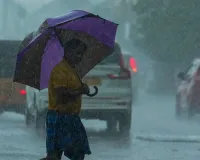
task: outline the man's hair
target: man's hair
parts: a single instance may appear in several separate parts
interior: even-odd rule
[[[69,53],[70,52],[74,50],[80,46],[83,46],[84,47],[84,51],[86,51],[87,47],[85,43],[78,39],[72,39],[68,41],[63,45],[64,50]]]

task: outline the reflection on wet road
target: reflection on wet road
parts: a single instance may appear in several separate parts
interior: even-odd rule
[[[133,115],[132,132],[130,137],[122,137],[115,135],[108,135],[104,132],[105,126],[105,122],[95,121],[83,121],[87,129],[92,151],[92,155],[86,156],[86,160],[160,160],[198,160],[200,156],[200,143],[189,143],[191,139],[194,141],[200,140],[200,130],[199,119],[197,118],[193,120],[177,120],[174,115],[174,100],[172,96],[165,97],[161,96],[144,96],[143,103],[142,101],[135,105],[133,111]],[[24,116],[13,113],[5,113],[0,116],[0,160],[35,160],[44,156],[45,152],[45,139],[41,137],[38,137],[34,128],[27,128],[24,123]]]

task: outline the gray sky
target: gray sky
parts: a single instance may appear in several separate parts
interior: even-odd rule
[[[21,3],[23,7],[24,6],[27,10],[29,10],[30,12],[38,8],[42,5],[51,1],[53,0],[14,0],[17,2]],[[101,2],[105,0],[89,0],[93,3],[96,4]]]
[[[40,7],[42,5],[51,1],[53,0],[14,0],[17,2],[22,3],[20,4],[26,8],[26,9],[31,11],[36,9]]]

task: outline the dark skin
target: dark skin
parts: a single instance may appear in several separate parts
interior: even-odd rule
[[[59,87],[54,89],[56,89],[57,97],[57,103],[59,104],[63,104],[67,103],[66,101],[70,99],[74,99],[78,96],[82,95],[83,94],[88,94],[90,91],[88,85],[83,83],[81,87],[77,89],[73,90],[65,87]],[[80,46],[78,47],[69,54],[66,54],[65,53],[64,57],[72,68],[74,68],[79,64],[82,59],[83,53],[85,52],[85,48],[82,46]],[[70,57],[71,53],[73,56],[74,57]],[[66,53],[66,51],[64,52]]]

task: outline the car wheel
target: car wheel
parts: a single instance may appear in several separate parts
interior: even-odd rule
[[[41,112],[43,113],[37,113],[36,120],[36,130],[39,136],[45,136],[46,126],[46,112]]]
[[[31,112],[27,106],[25,106],[25,112],[24,110],[25,114],[25,122],[27,126],[28,126],[35,123],[35,113],[32,113]],[[35,110],[34,111],[36,112],[37,107],[36,104],[36,97],[34,94],[33,101],[33,107]]]
[[[2,108],[0,108],[0,115],[2,115],[4,111],[4,109]]]
[[[26,106],[25,111],[25,123],[28,127],[33,121],[33,116],[32,116]]]
[[[129,135],[131,127],[131,123],[132,119],[131,114],[127,113],[126,114],[122,114],[119,118],[119,130],[120,134],[124,134]]]
[[[194,109],[191,107],[189,107],[188,110],[188,119],[190,119],[194,116],[195,112],[194,114]]]
[[[134,87],[132,93],[133,91],[132,96],[132,100],[134,104],[138,102],[139,95],[139,91],[138,87]]]
[[[112,133],[116,133],[117,131],[117,121],[116,117],[112,116],[110,118],[109,116],[109,120],[108,118],[106,122],[107,124],[107,132]]]
[[[180,118],[181,114],[182,114],[181,105],[180,95],[177,95],[176,98],[176,108],[175,113],[177,118]]]

